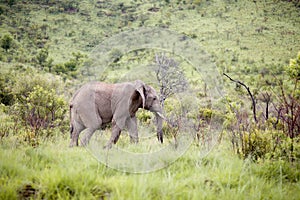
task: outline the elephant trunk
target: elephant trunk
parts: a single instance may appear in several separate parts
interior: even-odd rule
[[[162,144],[163,142],[163,135],[162,126],[164,117],[163,116],[160,112],[156,112],[156,116],[157,130],[157,134],[158,142],[159,140]]]

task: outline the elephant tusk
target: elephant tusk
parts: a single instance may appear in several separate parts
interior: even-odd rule
[[[165,120],[167,119],[159,112],[156,112],[158,116]]]

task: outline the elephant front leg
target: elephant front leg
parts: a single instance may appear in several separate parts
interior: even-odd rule
[[[110,138],[108,142],[104,147],[106,149],[110,149],[112,146],[112,144],[116,144],[120,136],[121,132],[121,130],[118,126],[114,120],[112,122],[112,133]]]
[[[137,120],[138,119],[134,116],[135,117],[128,118],[127,122],[126,123],[129,133],[130,137],[130,141],[133,143],[138,143],[139,140],[138,135]]]

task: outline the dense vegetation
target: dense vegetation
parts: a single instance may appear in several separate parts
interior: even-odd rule
[[[143,199],[178,199],[297,199],[300,195],[300,88],[300,1],[242,1],[238,0],[214,1],[189,0],[181,1],[150,1],[131,0],[117,1],[87,0],[83,1],[73,0],[56,1],[52,0],[0,0],[0,163],[0,199],[24,199],[28,198],[47,199]],[[155,172],[144,174],[132,174],[111,169],[100,163],[83,148],[68,148],[69,138],[69,124],[68,101],[75,90],[88,79],[91,60],[90,56],[95,48],[104,41],[121,32],[134,30],[143,27],[153,27],[172,30],[191,39],[211,56],[211,62],[215,62],[224,93],[222,98],[213,106],[207,93],[209,87],[186,59],[168,52],[163,52],[178,68],[172,68],[172,73],[185,74],[184,87],[188,84],[194,92],[195,102],[186,101],[180,102],[171,93],[165,96],[164,106],[167,118],[164,128],[167,143],[178,142],[185,115],[192,124],[194,141],[186,153],[170,166]],[[160,53],[150,49],[140,49],[125,54],[114,48],[110,55],[112,61],[105,72],[93,79],[116,83],[119,77],[134,71],[141,72],[136,66],[155,65],[155,58]],[[205,158],[201,154],[201,149],[210,136],[206,134],[213,120],[222,125],[222,131],[218,136],[218,144]],[[131,150],[147,152],[153,144],[143,140],[137,145],[130,145],[125,135],[118,144]],[[151,124],[152,114],[144,111],[138,113],[141,131]],[[110,129],[105,129],[103,137],[110,135]],[[190,109],[194,104],[198,104],[195,109]],[[157,92],[161,89],[156,85]],[[165,75],[160,77],[174,77]]]

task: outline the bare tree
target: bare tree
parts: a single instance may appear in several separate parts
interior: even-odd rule
[[[156,74],[156,77],[159,83],[160,87],[160,101],[163,108],[164,106],[164,101],[170,96],[176,93],[178,93],[182,92],[187,88],[188,84],[188,83],[185,76],[183,71],[180,67],[178,62],[171,58],[169,58],[163,54],[158,55],[157,53],[155,56],[156,66],[155,70]]]
[[[164,103],[167,98],[174,94],[182,92],[186,90],[188,86],[188,83],[185,76],[183,71],[180,67],[178,62],[171,58],[169,58],[164,54],[155,54],[155,63],[156,61],[155,69],[156,77],[158,81],[160,88],[160,92],[159,96],[161,105],[164,109]],[[168,117],[166,115],[166,121],[170,132],[174,139],[175,147],[176,149],[178,144],[177,137],[179,131],[184,123],[182,113],[180,114],[173,113]]]

